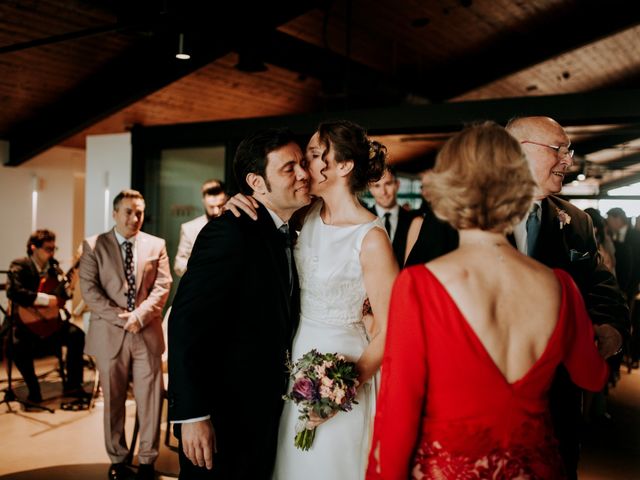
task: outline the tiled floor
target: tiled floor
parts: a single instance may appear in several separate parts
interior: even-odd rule
[[[10,404],[15,413],[8,413],[6,404],[0,405],[0,480],[99,480],[105,479],[109,460],[104,449],[102,431],[102,406],[99,401],[93,411],[70,412],[58,409],[61,401],[58,397],[47,403],[56,409],[54,415],[46,412],[28,413],[21,411],[17,403]],[[580,472],[580,480],[627,480],[640,479],[640,374],[637,370],[630,374],[624,371],[618,386],[611,392],[608,407],[613,419],[611,423],[597,425],[590,428],[585,441]],[[178,470],[177,454],[163,446],[155,468],[166,475],[158,475],[159,479],[176,478]],[[44,385],[43,392],[45,397],[56,394],[58,387],[55,374],[48,378],[53,382]],[[133,429],[135,410],[134,404],[130,400],[127,410],[127,430],[130,436]],[[38,371],[46,371],[54,365],[49,359],[38,360]],[[0,389],[5,387],[4,376],[0,376]],[[24,393],[24,388],[17,388],[16,393],[21,397]],[[93,372],[88,372],[86,376],[91,380]],[[165,424],[161,432],[163,441]]]

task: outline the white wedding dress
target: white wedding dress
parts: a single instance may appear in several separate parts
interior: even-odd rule
[[[369,342],[362,319],[362,308],[366,295],[359,256],[363,239],[372,228],[379,227],[384,230],[380,219],[364,224],[341,227],[324,224],[319,214],[323,202],[318,201],[308,214],[296,244],[294,254],[300,280],[301,306],[300,324],[293,343],[292,360],[296,361],[311,349],[316,349],[322,353],[342,353],[352,362],[358,359]],[[309,451],[302,451],[294,447],[295,428],[298,421],[298,406],[287,400],[281,417],[274,480],[363,480],[367,462],[375,403],[376,390],[374,379],[361,387],[356,399],[359,403],[349,412],[340,412],[317,428],[313,445]]]

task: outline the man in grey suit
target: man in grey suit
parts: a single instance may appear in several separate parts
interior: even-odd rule
[[[163,387],[162,383],[161,356],[165,348],[162,331],[162,310],[169,294],[171,279],[165,240],[140,232],[144,217],[145,203],[141,194],[134,190],[123,190],[113,200],[115,229],[85,240],[80,265],[80,284],[83,297],[91,312],[85,352],[96,357],[104,398],[104,429],[106,449],[112,463],[109,472],[109,480],[131,479],[133,474],[124,464],[128,451],[124,432],[125,408],[129,378],[133,377],[133,386],[140,426],[139,460],[140,464],[136,479],[154,479],[154,462],[158,455],[159,437],[159,421]]]
[[[211,179],[204,182],[201,188],[202,196],[202,204],[206,213],[192,220],[181,225],[179,245],[173,267],[175,272],[179,277],[183,276],[187,268],[187,264],[190,257],[193,246],[198,235],[208,221],[221,215],[222,209],[228,198],[224,188],[224,183],[216,179]]]

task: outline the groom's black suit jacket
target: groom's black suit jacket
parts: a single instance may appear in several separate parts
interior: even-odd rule
[[[287,384],[286,354],[290,349],[299,319],[299,289],[294,265],[293,293],[290,294],[288,266],[283,238],[266,209],[260,205],[257,222],[244,215],[237,219],[230,213],[209,222],[197,237],[185,274],[182,278],[173,304],[169,322],[169,411],[171,420],[182,420],[210,415],[216,434],[216,454],[211,478],[237,479],[254,478],[270,478],[275,458],[278,425]]]
[[[554,196],[550,196],[542,200],[541,225],[533,257],[550,268],[559,268],[568,272],[576,283],[583,297],[593,324],[611,324],[625,337],[629,332],[629,312],[615,278],[604,265],[598,252],[592,222],[588,215],[570,203]],[[571,479],[578,456],[578,427],[580,411],[580,393],[570,381],[565,368],[559,367],[550,395],[550,407],[552,412],[554,427],[560,443],[561,452]],[[441,221],[427,208],[418,239],[407,260],[406,266],[428,262],[457,248],[459,239],[457,231],[448,224]],[[570,223],[560,228],[559,211],[565,211],[570,217]],[[515,247],[515,239],[511,234],[509,239]]]

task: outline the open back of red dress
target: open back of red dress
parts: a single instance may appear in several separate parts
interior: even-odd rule
[[[563,363],[574,382],[580,387],[595,391],[602,389],[608,374],[606,362],[599,356],[594,343],[594,332],[580,293],[569,275],[561,270],[554,270],[562,288],[562,299],[556,326],[542,355],[522,378],[512,383],[508,382],[441,283],[426,267],[420,265],[403,270],[398,278],[393,291],[372,448],[366,479],[541,479],[548,480],[564,478],[549,416],[547,396],[556,368]]]

